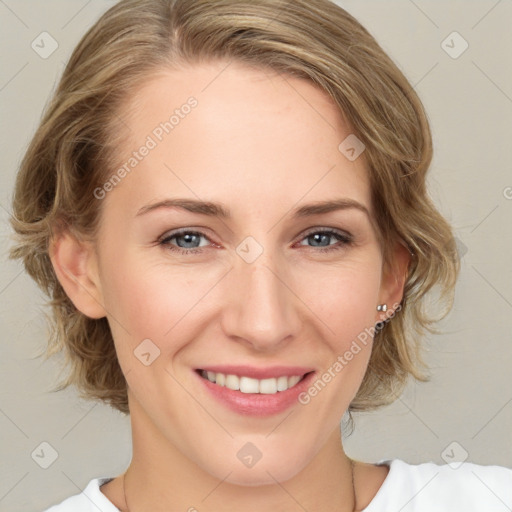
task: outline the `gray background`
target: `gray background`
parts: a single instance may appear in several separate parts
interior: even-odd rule
[[[349,456],[371,462],[398,457],[410,463],[429,461],[440,463],[451,459],[512,467],[512,257],[511,219],[512,215],[511,127],[512,115],[512,1],[347,0],[339,3],[363,23],[397,62],[423,99],[432,124],[436,152],[428,184],[435,202],[457,231],[462,267],[453,313],[442,323],[444,334],[426,339],[433,378],[429,384],[410,384],[398,402],[377,412],[355,415],[355,432],[344,441]],[[38,511],[73,494],[79,493],[93,477],[118,475],[128,466],[131,455],[129,419],[101,404],[78,399],[74,389],[50,394],[58,372],[58,358],[45,363],[34,355],[45,345],[44,297],[22,270],[21,264],[6,260],[10,232],[7,221],[16,169],[54,84],[78,39],[113,2],[97,0],[0,0],[0,29],[2,64],[0,72],[1,132],[0,214],[1,258],[0,291],[1,352],[0,425],[1,436],[0,511]],[[44,59],[30,47],[43,31],[48,31],[60,46],[50,57]],[[55,448],[58,457],[46,470],[38,465],[31,455],[45,441]],[[461,39],[446,37],[456,30],[470,46],[455,59],[445,49],[455,55],[463,48]]]

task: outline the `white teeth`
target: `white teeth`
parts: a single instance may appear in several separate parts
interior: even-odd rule
[[[258,393],[259,391],[259,381],[256,379],[250,378],[244,376],[240,378],[240,391],[244,393]]]
[[[288,390],[288,377],[284,376],[277,378],[277,391],[285,391],[287,388]]]
[[[273,394],[277,393],[278,390],[277,385],[277,379],[273,378],[269,378],[267,379],[262,379],[259,383],[259,392],[263,394]]]
[[[248,394],[273,394],[284,391],[294,386],[302,380],[303,376],[283,376],[276,378],[256,379],[245,376],[239,377],[235,375],[228,375],[204,370],[200,373],[203,377],[220,386],[224,386],[229,389]]]
[[[225,382],[226,378],[224,374],[222,374],[218,373],[217,375],[216,373],[216,380],[212,381],[215,382],[220,386],[225,386]]]
[[[289,388],[292,387],[298,383],[301,379],[301,377],[299,376],[292,376],[288,378],[288,386]]]
[[[240,380],[238,376],[232,375],[227,375],[225,378],[225,387],[226,387],[232,390],[239,390],[240,388]]]

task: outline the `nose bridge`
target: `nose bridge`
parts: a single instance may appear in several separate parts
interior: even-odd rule
[[[234,268],[231,274],[230,290],[232,309],[225,324],[226,334],[244,339],[258,349],[270,348],[292,335],[296,335],[299,328],[299,320],[295,306],[295,297],[287,285],[291,277],[286,267],[284,260],[274,255],[270,249],[257,248],[253,240],[247,240],[245,245],[243,241],[237,249],[238,256],[235,260]]]

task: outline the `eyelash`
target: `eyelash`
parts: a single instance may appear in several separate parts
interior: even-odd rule
[[[184,255],[188,255],[199,254],[203,252],[202,248],[195,248],[187,249],[179,248],[169,243],[172,239],[189,234],[203,237],[211,242],[211,241],[204,233],[187,229],[183,229],[163,235],[158,241],[158,244],[165,247],[171,251],[177,253]],[[343,249],[344,247],[353,243],[353,238],[350,234],[335,230],[331,228],[320,229],[306,233],[300,241],[317,234],[329,235],[337,238],[342,245],[335,244],[324,247],[320,247],[316,248],[318,252],[326,253],[329,252]],[[314,245],[309,247],[315,249]]]

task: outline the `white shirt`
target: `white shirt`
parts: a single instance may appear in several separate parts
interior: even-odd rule
[[[399,459],[379,461],[378,465],[384,464],[390,467],[389,473],[372,501],[362,512],[510,512],[512,508],[512,469],[499,466],[486,466],[469,463],[446,465],[439,465],[429,462],[416,465],[409,464]],[[82,493],[68,498],[59,504],[51,507],[43,512],[119,512],[118,508],[114,506],[100,490],[100,486],[113,479],[108,477],[100,477],[90,481]]]

